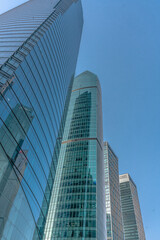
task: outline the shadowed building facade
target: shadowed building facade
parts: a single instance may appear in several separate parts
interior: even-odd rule
[[[58,239],[86,239],[99,240],[106,239],[106,227],[104,183],[103,141],[102,128],[102,118],[101,91],[99,81],[96,75],[90,72],[86,71],[74,79],[70,101],[62,141],[55,180],[45,229],[45,240]]]
[[[70,87],[73,81],[78,54],[83,23],[82,9],[80,0],[31,0],[1,15],[0,16],[0,127],[0,204],[4,206],[0,211],[0,238],[3,240],[29,240],[34,239],[39,240],[43,238],[45,224],[58,161],[59,149],[60,149],[65,117],[65,104],[67,110],[67,104],[66,99],[70,97]]]
[[[121,202],[122,210],[123,224],[125,240],[146,240],[145,235],[142,218],[141,213],[138,196],[137,189],[135,184],[131,178],[129,174],[124,174],[119,176],[120,182],[120,186]]]
[[[112,149],[108,143],[109,142],[104,142],[104,157],[105,177],[105,184],[106,204],[106,218],[107,236],[107,240],[124,240],[123,228],[122,219],[121,204],[120,199],[119,178],[118,158],[117,157]]]

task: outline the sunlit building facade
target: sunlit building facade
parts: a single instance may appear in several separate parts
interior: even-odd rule
[[[73,81],[80,42],[83,23],[81,1],[73,0],[31,0],[1,15],[0,16],[0,239],[4,240],[39,240],[43,239],[45,224],[58,161],[59,152],[61,143],[67,104],[70,94],[70,87]]]
[[[142,218],[141,213],[138,196],[137,189],[135,184],[129,174],[122,174],[124,175],[120,175],[119,180],[120,178],[120,186],[121,202],[122,210],[123,222],[123,226],[124,230],[125,240],[146,240],[145,235]]]
[[[105,202],[104,175],[103,146],[102,121],[101,90],[99,81],[96,75],[90,72],[86,71],[75,78],[73,84],[64,131],[55,180],[45,229],[45,240],[70,239],[79,240],[86,239],[99,240],[106,239],[106,225]]]
[[[122,220],[122,216],[120,199],[119,180],[119,176],[118,159],[108,142],[104,142],[104,159],[105,179],[105,184],[106,204],[106,218],[107,236],[107,240],[124,240],[123,227]]]

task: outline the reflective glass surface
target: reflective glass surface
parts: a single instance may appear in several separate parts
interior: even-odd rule
[[[0,239],[11,240],[21,240],[42,239],[52,189],[56,171],[60,144],[62,135],[65,116],[65,105],[69,86],[73,79],[78,53],[82,27],[82,11],[80,1],[75,2],[69,0],[67,5],[64,1],[60,1],[56,8],[56,15],[47,16],[47,22],[44,22],[23,47],[18,50],[0,69],[0,154],[0,207],[0,226]],[[17,9],[13,9],[14,13]]]
[[[98,116],[101,116],[101,95],[99,83],[97,76],[89,72],[85,72],[74,79],[70,101],[67,114],[60,152],[55,180],[53,188],[51,200],[49,208],[45,230],[45,239],[99,239],[106,239],[105,216],[104,175],[103,155],[102,134],[101,127],[97,124],[102,121],[101,117],[98,121]]]

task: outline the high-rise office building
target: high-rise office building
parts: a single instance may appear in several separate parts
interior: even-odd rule
[[[47,214],[58,161],[59,148],[61,145],[61,136],[63,128],[63,122],[65,115],[64,109],[67,97],[70,92],[69,87],[73,80],[79,48],[83,23],[82,9],[80,0],[31,0],[1,15],[0,16],[0,137],[0,203],[3,203],[3,209],[0,210],[0,238],[7,240],[21,240],[42,239]],[[10,188],[14,191],[7,194]]]
[[[122,174],[124,175],[120,175],[119,180],[120,178],[120,186],[121,202],[122,210],[123,222],[123,226],[124,230],[125,240],[145,240],[145,236],[142,218],[141,213],[138,196],[137,189],[135,184],[131,178],[129,174]]]
[[[45,240],[58,239],[83,239],[102,240],[106,239],[106,225],[105,202],[104,173],[103,148],[102,122],[101,91],[99,81],[96,75],[87,71],[78,76],[74,79],[70,101],[62,141],[55,180],[45,229]]]
[[[114,152],[108,143],[109,142],[104,142],[104,159],[105,179],[105,184],[106,204],[106,218],[107,236],[107,240],[123,240],[124,238],[123,230],[122,217],[121,206],[120,199],[119,180],[119,176],[118,159]]]

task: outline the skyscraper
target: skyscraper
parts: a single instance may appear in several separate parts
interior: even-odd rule
[[[74,79],[70,101],[68,109],[60,153],[58,163],[56,175],[45,229],[45,235],[44,239],[48,240],[65,239],[93,239],[102,240],[106,239],[106,228],[104,180],[103,142],[102,129],[102,118],[101,95],[101,91],[99,81],[96,75],[90,72],[86,71]]]
[[[59,147],[61,144],[61,135],[63,131],[64,109],[67,96],[70,92],[69,87],[73,80],[79,48],[83,23],[82,9],[80,0],[31,0],[1,15],[0,16],[0,124],[1,134],[5,137],[0,139],[0,202],[3,202],[5,211],[0,211],[0,233],[1,239],[14,240],[31,240],[35,235],[37,239],[42,239],[49,204],[56,171],[59,151]],[[8,190],[16,187],[12,194],[6,195]],[[17,112],[21,110],[21,117]]]
[[[145,236],[143,224],[140,207],[138,197],[137,189],[135,184],[129,175],[130,174],[122,174],[124,175],[120,175],[120,184],[121,204],[122,208],[123,224],[124,230],[125,240],[145,240]]]
[[[109,142],[104,142],[104,159],[105,179],[105,184],[106,204],[106,215],[107,223],[106,221],[107,231],[107,240],[123,240],[124,238],[123,229],[122,218],[121,205],[120,200],[119,179],[118,159],[117,157],[108,143]]]

